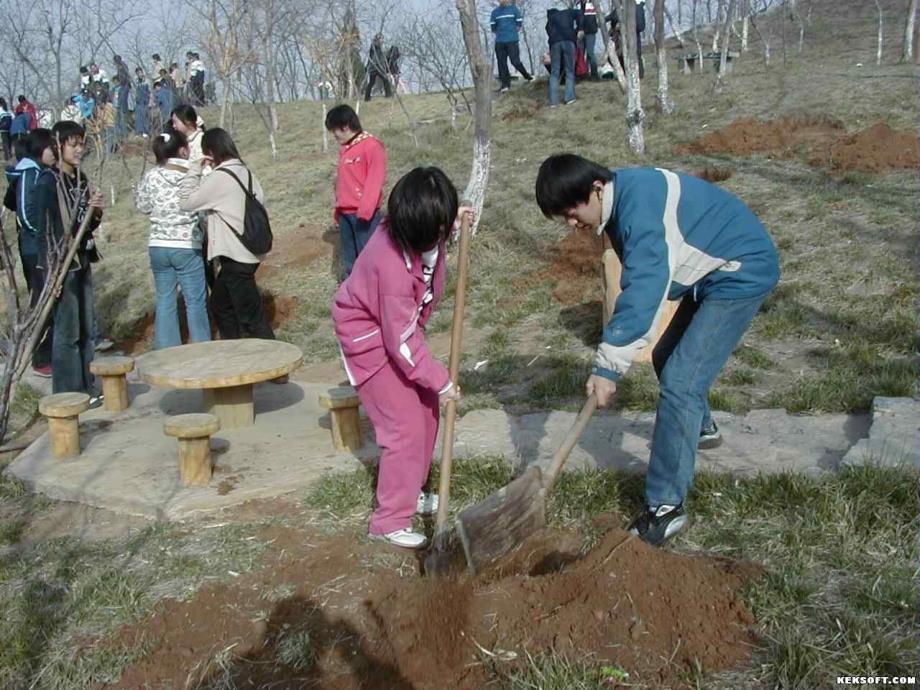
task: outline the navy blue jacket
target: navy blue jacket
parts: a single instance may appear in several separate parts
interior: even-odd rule
[[[23,158],[13,169],[7,168],[6,175],[11,189],[14,189],[16,214],[19,231],[19,247],[21,255],[40,256],[46,249],[46,236],[50,220],[52,223],[56,207],[56,179],[53,171],[28,158]]]
[[[557,43],[567,41],[576,42],[577,38],[577,32],[579,28],[579,14],[577,10],[571,9],[560,9],[552,8],[547,11],[547,19],[546,30],[550,47]]]
[[[662,317],[667,300],[677,300],[690,293],[697,302],[706,299],[742,299],[767,295],[779,280],[778,254],[771,238],[758,218],[742,201],[724,189],[692,176],[653,167],[613,170],[613,180],[604,189],[604,229],[622,262],[621,293],[617,299],[613,315],[604,330],[593,372],[615,381],[626,372],[639,350],[648,345]]]
[[[518,34],[520,28],[523,24],[523,17],[521,12],[515,4],[510,4],[506,6],[498,6],[492,10],[490,21],[491,29],[495,36],[495,43],[515,43],[519,41]]]

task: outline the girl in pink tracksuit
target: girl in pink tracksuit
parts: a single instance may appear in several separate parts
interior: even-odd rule
[[[460,396],[445,366],[433,356],[425,342],[424,327],[442,294],[445,280],[445,243],[455,223],[458,211],[457,191],[441,169],[431,167],[413,169],[396,184],[388,199],[388,213],[358,258],[352,272],[336,293],[332,314],[347,373],[375,429],[377,442],[382,452],[378,465],[377,505],[370,522],[369,536],[410,548],[421,548],[427,542],[424,536],[410,529],[415,512],[434,512],[437,498],[419,493],[427,480],[439,425],[439,405]]]

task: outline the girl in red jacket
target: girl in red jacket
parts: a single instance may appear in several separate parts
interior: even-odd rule
[[[388,213],[356,261],[352,273],[335,294],[332,314],[348,377],[355,387],[373,425],[382,453],[378,464],[377,505],[370,522],[369,536],[403,547],[422,548],[427,538],[411,529],[412,515],[435,513],[438,496],[421,491],[427,480],[438,429],[440,405],[460,395],[445,366],[433,357],[425,341],[424,327],[443,292],[445,276],[445,244],[460,212],[471,213],[467,208],[458,209],[457,189],[439,168],[415,168],[398,181],[388,198]]]

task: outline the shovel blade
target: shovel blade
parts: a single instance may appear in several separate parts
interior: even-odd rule
[[[534,465],[513,481],[481,502],[462,511],[457,518],[457,526],[470,574],[481,572],[512,551],[526,539],[544,527],[546,523],[545,510],[545,501],[540,468]]]

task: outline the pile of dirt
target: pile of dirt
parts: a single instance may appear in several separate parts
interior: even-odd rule
[[[260,266],[257,276],[259,280],[266,279],[278,273],[288,273],[295,272],[308,266],[320,257],[332,255],[332,248],[328,242],[324,240],[324,226],[317,224],[309,224],[301,223],[292,231],[280,236],[276,236],[272,251]]]
[[[126,671],[116,687],[181,687],[190,680],[214,684],[231,679],[236,687],[399,688],[454,689],[485,686],[488,666],[508,673],[527,664],[527,654],[551,653],[589,659],[598,666],[615,663],[629,672],[631,680],[670,685],[697,663],[709,672],[747,665],[755,641],[750,630],[755,621],[738,594],[745,581],[760,574],[758,567],[721,559],[689,557],[651,548],[619,529],[612,530],[587,555],[579,556],[575,534],[549,532],[528,542],[502,568],[475,578],[445,579],[403,576],[374,565],[375,547],[346,538],[298,533],[275,527],[274,558],[284,557],[255,574],[238,578],[231,586],[208,588],[187,602],[165,601],[149,619],[121,631],[114,644],[132,646],[142,639],[153,645],[151,653]],[[257,615],[270,607],[266,591],[295,591],[274,604],[269,616]]]
[[[602,272],[601,259],[604,249],[603,238],[590,232],[577,230],[569,233],[549,251],[549,267],[530,272],[514,282],[515,298],[522,300],[527,291],[539,285],[549,282],[554,284],[553,297],[561,304],[567,306],[577,305],[602,297]]]
[[[917,137],[913,132],[895,130],[882,122],[849,136],[840,122],[827,119],[781,118],[769,121],[741,119],[678,148],[678,154],[698,154],[709,155],[726,154],[744,156],[759,154],[788,159],[804,158],[812,166],[829,167],[838,171],[859,171],[880,173],[895,169],[912,168],[918,166]]]
[[[918,164],[918,142],[916,133],[905,131],[898,131],[883,123],[878,123],[860,132],[841,138],[822,156],[819,150],[812,160],[813,164],[827,166],[839,171],[858,170],[868,172],[879,173],[898,168],[916,168]]]

